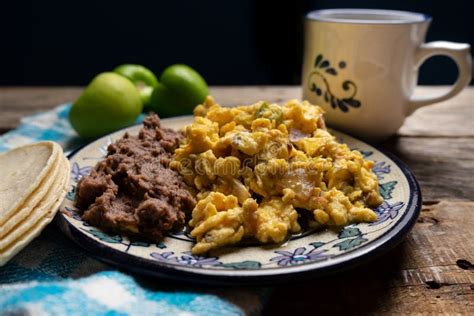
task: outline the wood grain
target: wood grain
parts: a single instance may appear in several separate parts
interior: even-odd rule
[[[30,88],[18,87],[2,87],[0,90],[0,134],[15,127],[20,121],[22,117],[43,111],[51,109],[56,106],[76,99],[82,90],[80,87],[38,87]]]
[[[380,146],[393,153],[408,165],[420,183],[423,195],[424,206],[415,228],[401,244],[385,255],[363,266],[332,276],[276,287],[264,312],[268,315],[319,314],[451,314],[474,315],[474,88],[468,88],[456,97],[445,102],[422,108],[409,117],[396,135]],[[17,125],[21,117],[52,108],[56,105],[74,100],[81,92],[81,87],[2,87],[0,91],[0,134]],[[275,102],[301,97],[300,87],[254,87],[211,87],[211,92],[219,103],[229,106],[250,103],[260,100]],[[426,96],[441,93],[447,87],[422,87],[417,90],[418,95]]]
[[[422,136],[441,137],[474,136],[474,88],[471,87],[466,89],[458,95],[453,98],[443,102],[418,109],[415,113],[406,119],[405,123],[399,131],[397,135],[406,136]],[[417,89],[417,94],[424,97],[436,95],[440,95],[448,89],[448,87],[422,87]]]
[[[473,200],[474,194],[474,139],[467,137],[450,138],[442,137],[394,137],[383,144],[384,148],[393,153],[404,162],[405,162],[414,173],[421,187],[424,201],[438,201],[442,199],[452,199]]]

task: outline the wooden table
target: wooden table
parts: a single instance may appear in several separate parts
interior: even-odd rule
[[[396,136],[385,142],[383,146],[401,158],[414,172],[421,186],[423,195],[423,209],[415,227],[403,243],[389,253],[364,266],[336,275],[296,284],[277,286],[270,297],[264,313],[269,315],[278,314],[325,314],[330,312],[377,313],[460,313],[474,315],[474,88],[468,88],[455,98],[439,104],[421,109],[408,118]],[[15,127],[22,116],[49,109],[58,104],[74,100],[82,89],[78,87],[65,87],[11,88],[0,88],[0,133]],[[261,99],[280,102],[287,99],[301,97],[299,87],[212,87],[211,92],[221,104],[228,105],[250,103]],[[423,87],[419,92],[423,95],[440,93],[445,87]]]

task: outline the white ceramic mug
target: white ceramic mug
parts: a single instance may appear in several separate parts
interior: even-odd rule
[[[445,100],[457,94],[469,83],[472,73],[472,61],[468,44],[439,41],[428,43],[423,43],[432,18],[422,14],[400,11],[357,9],[335,9],[310,12],[306,17],[305,26],[305,45],[302,76],[303,98],[326,109],[326,120],[330,125],[370,141],[380,141],[395,133],[402,125],[405,118],[420,107]],[[428,58],[435,55],[444,55],[453,59],[459,70],[459,76],[449,92],[443,95],[426,98],[414,98],[413,93],[417,83],[419,66]]]

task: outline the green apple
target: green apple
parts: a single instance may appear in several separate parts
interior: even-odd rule
[[[141,65],[135,64],[123,64],[116,67],[113,72],[117,73],[131,80],[134,84],[139,85],[154,87],[158,84],[158,80],[154,74],[151,70]]]
[[[114,69],[113,72],[117,73],[127,78],[134,83],[140,94],[142,102],[146,111],[150,110],[150,101],[153,89],[158,85],[158,81],[154,73],[149,69],[141,65],[135,64],[122,64]]]
[[[118,74],[110,72],[98,74],[85,89],[79,97],[74,103],[69,114],[69,119],[73,127],[82,138],[95,138],[127,126],[133,124],[138,116],[141,112],[143,107],[140,95],[135,86],[130,80]]]
[[[162,117],[166,117],[180,115],[191,114],[195,106],[203,102],[209,93],[207,84],[201,75],[189,66],[181,64],[175,64],[165,69],[161,75],[159,82],[153,91],[151,98],[151,108]]]

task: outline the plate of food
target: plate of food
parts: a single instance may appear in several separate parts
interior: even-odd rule
[[[321,108],[304,101],[291,100],[281,105],[261,101],[251,105],[230,108],[221,106],[210,97],[195,108],[194,115],[161,120],[154,114],[147,116],[141,125],[120,130],[91,143],[70,154],[71,174],[68,192],[55,220],[63,232],[98,258],[126,269],[149,275],[196,282],[233,283],[260,283],[277,282],[312,275],[321,275],[363,263],[394,247],[413,226],[420,211],[421,197],[419,186],[409,169],[395,157],[350,136],[326,127]]]

